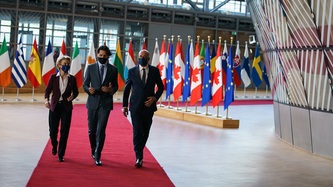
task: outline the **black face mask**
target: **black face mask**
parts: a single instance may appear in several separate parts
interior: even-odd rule
[[[148,61],[144,58],[139,58],[139,59],[138,63],[142,66],[146,66],[148,63]]]
[[[98,60],[101,64],[105,64],[108,60],[108,58],[98,58]]]

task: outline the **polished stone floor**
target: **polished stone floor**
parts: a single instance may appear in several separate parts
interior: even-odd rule
[[[240,120],[240,129],[222,129],[155,116],[149,140],[147,146],[177,187],[283,187],[333,187],[333,160],[313,155],[292,146],[279,139],[274,132],[273,105],[248,105],[244,106],[230,106],[229,115]],[[48,130],[47,119],[48,111],[43,105],[41,96],[33,96],[38,101],[31,101],[31,95],[23,95],[19,97],[22,101],[16,101],[16,95],[7,96],[7,101],[0,102],[0,187],[20,187],[25,186],[44,149],[48,139]],[[76,103],[85,103],[84,92]],[[209,112],[216,113],[216,109],[209,108]],[[205,107],[198,109],[204,111]]]

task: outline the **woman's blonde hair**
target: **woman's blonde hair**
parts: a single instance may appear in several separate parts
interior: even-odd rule
[[[70,57],[66,55],[62,56],[62,57],[57,59],[56,67],[57,66],[61,63],[61,61],[65,59],[69,60],[70,64],[71,62],[71,57]]]

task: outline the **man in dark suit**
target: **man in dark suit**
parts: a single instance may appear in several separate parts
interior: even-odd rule
[[[98,60],[97,62],[88,66],[85,73],[84,82],[84,91],[88,94],[88,98],[86,103],[86,107],[88,111],[88,131],[91,149],[91,153],[96,165],[100,166],[102,163],[100,159],[106,136],[105,132],[108,120],[110,113],[113,108],[113,97],[114,93],[118,90],[118,72],[117,68],[107,62],[111,54],[110,49],[106,46],[100,46],[97,50],[97,54]]]
[[[129,69],[123,95],[123,113],[126,118],[128,114],[128,101],[130,93],[131,93],[129,109],[132,121],[133,129],[133,139],[134,149],[136,157],[136,161],[135,166],[139,168],[142,167],[143,161],[143,150],[145,146],[148,139],[150,129],[152,124],[152,120],[154,113],[157,109],[156,105],[156,101],[159,99],[163,92],[164,88],[160,75],[159,69],[155,67],[148,64],[149,60],[149,52],[146,50],[141,50],[139,53],[139,58],[138,63],[140,64],[130,69]],[[157,92],[156,89],[156,84],[157,86]]]

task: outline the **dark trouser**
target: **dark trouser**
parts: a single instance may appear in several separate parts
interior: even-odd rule
[[[60,122],[61,119],[60,135],[60,138],[58,150],[58,156],[62,158],[65,154],[67,143],[70,128],[72,113],[72,111],[67,111],[62,103],[57,103],[57,104],[53,113],[50,109],[49,114],[49,133],[51,141],[51,143],[53,147],[57,147],[58,143],[57,139]]]
[[[142,111],[140,112],[131,112],[131,116],[133,128],[133,139],[134,149],[136,156],[137,159],[143,159],[143,150],[145,146],[149,136],[150,128],[151,128],[153,115],[155,113],[151,112]]]
[[[106,133],[105,133],[108,120],[109,116],[111,110],[106,110],[101,107],[100,107],[96,110],[89,110],[88,108],[88,131],[91,149],[96,159],[99,160],[101,157],[101,153],[103,149],[106,135]]]

